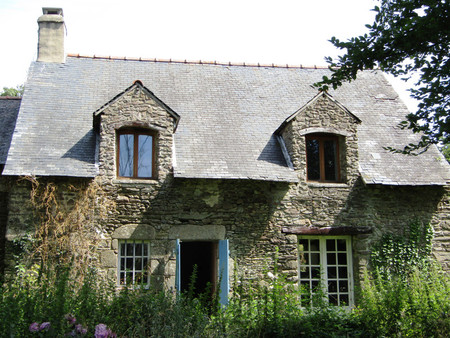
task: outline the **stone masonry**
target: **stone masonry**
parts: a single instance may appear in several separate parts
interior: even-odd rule
[[[176,240],[215,241],[228,238],[230,245],[231,272],[236,268],[239,275],[248,280],[265,279],[267,269],[273,268],[273,259],[277,253],[281,271],[291,282],[298,279],[297,235],[281,230],[300,226],[329,227],[370,227],[371,233],[352,236],[354,276],[358,276],[367,265],[372,243],[386,232],[399,233],[415,218],[431,223],[435,229],[434,254],[446,269],[450,270],[450,202],[448,189],[437,186],[422,187],[365,185],[359,177],[357,135],[358,119],[325,95],[317,97],[280,130],[299,178],[299,183],[274,182],[251,180],[188,179],[173,178],[173,135],[177,119],[152,94],[139,85],[135,85],[104,107],[99,116],[99,174],[95,179],[117,206],[101,221],[101,240],[98,245],[99,268],[112,279],[117,279],[118,244],[121,239],[141,239],[150,241],[152,286],[174,288],[176,260],[174,248]],[[116,131],[124,127],[146,128],[156,131],[157,179],[149,180],[117,179],[116,174]],[[305,135],[312,132],[334,133],[340,136],[340,163],[342,182],[321,184],[306,181]],[[7,231],[9,241],[22,235],[24,227],[31,228],[31,208],[27,206],[28,193],[26,184],[14,184],[9,193]]]

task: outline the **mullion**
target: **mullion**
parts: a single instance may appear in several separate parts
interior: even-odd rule
[[[139,162],[138,155],[139,148],[138,141],[139,143],[138,137],[138,133],[134,132],[133,135],[134,142],[133,157],[133,177],[137,178],[138,176],[138,160]]]

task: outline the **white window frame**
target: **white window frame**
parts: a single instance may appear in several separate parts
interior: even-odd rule
[[[150,282],[150,274],[149,270],[150,258],[150,242],[145,240],[120,240],[118,247],[117,282],[118,286],[137,285],[141,284],[145,286],[149,286]],[[133,244],[133,251],[130,255],[126,252],[122,251],[123,245],[128,245]],[[139,255],[136,254],[136,244],[142,244],[142,253]],[[122,282],[123,278],[122,275],[131,274],[131,280],[124,283]],[[146,273],[146,281],[139,281],[139,277],[142,273]],[[132,268],[128,270],[126,260],[131,260],[132,264]],[[141,259],[140,268],[136,268],[137,260]]]
[[[325,302],[329,302],[330,296],[336,296],[336,301],[335,305],[347,307],[352,307],[354,303],[353,268],[352,255],[352,241],[351,236],[308,236],[298,236],[298,261],[299,267],[298,271],[299,285],[306,285],[309,281],[309,294],[305,293],[305,301],[309,303],[308,305],[314,305],[314,293],[310,289],[315,285],[320,285],[320,292],[324,297]],[[327,240],[338,240],[345,239],[346,251],[339,251],[336,246],[335,250],[327,251]],[[319,240],[319,251],[311,250],[311,240]],[[299,240],[308,240],[308,250],[303,251]],[[346,253],[346,264],[340,264],[338,254]],[[311,254],[307,259],[304,255],[314,253],[316,258],[319,253],[319,260],[312,263]],[[334,253],[337,262],[328,264],[327,254],[330,254],[330,262]],[[334,267],[337,273],[334,277],[330,272]],[[336,286],[335,291],[329,292],[331,285]],[[345,276],[340,275],[342,271],[346,271],[342,268],[346,268],[347,272]],[[340,289],[340,281],[343,282],[344,287]],[[348,304],[343,302],[348,295]],[[343,290],[345,287],[345,282],[347,282],[347,291]],[[313,270],[314,268],[315,274],[313,279]]]

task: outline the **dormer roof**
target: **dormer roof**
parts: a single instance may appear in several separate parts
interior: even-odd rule
[[[361,120],[357,116],[353,114],[344,106],[332,97],[328,92],[324,91],[320,91],[309,101],[295,112],[285,119],[275,132],[276,134],[280,134],[287,124],[296,118],[297,116],[302,114],[305,110],[314,105],[314,104],[319,98],[324,97],[332,102],[337,107],[343,111],[347,114],[358,123],[361,123]],[[317,131],[310,131],[303,133],[303,135],[307,133],[318,132],[324,132],[337,134],[341,134],[342,132],[338,130],[331,128],[317,128]],[[345,132],[343,132],[344,137]]]
[[[98,109],[93,113],[94,119],[94,128],[97,128],[100,117],[103,114],[104,110],[129,92],[137,88],[143,92],[151,98],[161,106],[167,113],[173,117],[174,121],[174,130],[176,130],[180,117],[180,116],[167,105],[156,96],[156,95],[143,85],[142,81],[138,80],[135,80],[132,85],[127,88],[123,91],[119,93],[112,99]]]

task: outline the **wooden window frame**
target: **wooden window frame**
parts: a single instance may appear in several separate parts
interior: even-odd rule
[[[303,295],[301,295],[302,301],[306,306],[315,305],[313,294],[322,295],[325,301],[329,303],[329,298],[334,297],[337,306],[351,307],[354,303],[354,289],[353,272],[352,249],[352,243],[351,236],[298,236],[298,243],[299,285],[309,284],[311,288],[314,283],[318,283],[320,288],[315,293],[313,289],[306,290],[302,290]],[[336,246],[334,250],[328,250],[327,245],[327,240],[345,240],[346,251],[339,250]],[[303,251],[300,245],[300,240],[308,240],[309,246],[312,240],[319,240],[319,250],[311,250],[311,247]],[[341,264],[337,256],[335,262],[328,263],[328,255],[337,255],[346,252],[346,264]],[[305,260],[304,254],[315,254],[319,253],[319,262],[313,263],[310,258]],[[313,269],[320,269],[320,278],[313,277]],[[336,290],[329,292],[330,283],[335,282],[337,286]],[[336,269],[336,276],[329,275],[327,268]],[[340,268],[346,268],[347,272],[346,276],[341,276]],[[341,290],[341,282],[347,283],[347,290]],[[340,300],[348,296],[348,303],[344,303]],[[302,276],[302,271],[305,272],[305,276]]]
[[[305,144],[306,162],[307,166],[308,166],[307,143],[310,140],[319,140],[319,164],[320,176],[319,180],[312,180],[308,178],[308,167],[306,172],[306,177],[307,181],[313,182],[336,183],[341,183],[341,174],[339,140],[339,136],[331,134],[313,133],[315,134],[309,134],[305,136]],[[335,161],[336,169],[336,180],[326,180],[325,173],[325,160],[324,141],[330,141],[334,141],[336,148],[336,157]]]
[[[132,128],[124,128],[117,131],[116,136],[116,174],[118,178],[123,179],[141,179],[145,180],[156,179],[157,175],[156,168],[157,170],[156,161],[156,139],[157,133],[154,131],[146,129]],[[152,177],[142,177],[138,176],[138,156],[137,156],[139,149],[138,150],[139,145],[138,138],[141,135],[147,135],[152,137]],[[131,177],[125,176],[120,176],[120,136],[124,134],[132,134],[134,139],[133,140],[133,174]]]

